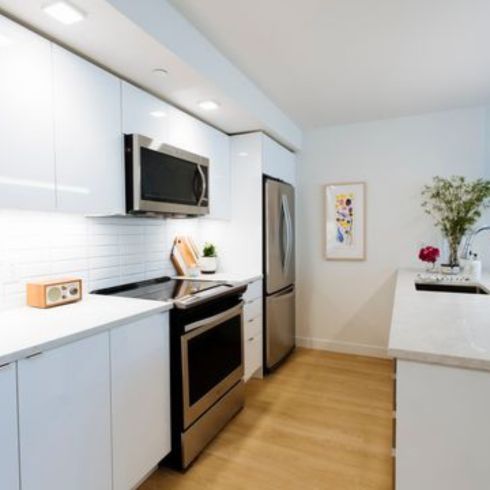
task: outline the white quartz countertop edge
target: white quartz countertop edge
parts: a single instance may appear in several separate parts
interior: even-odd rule
[[[11,309],[0,312],[0,365],[4,365],[105,331],[138,320],[147,316],[170,310],[173,306],[172,302],[160,302],[138,299],[90,295],[89,293],[82,301],[75,303],[48,309],[40,309],[25,307]]]
[[[418,270],[398,270],[388,350],[390,356],[404,360],[480,370],[490,371],[490,296],[448,292],[416,291],[414,284]],[[469,283],[490,290],[490,276],[484,275],[479,283]]]

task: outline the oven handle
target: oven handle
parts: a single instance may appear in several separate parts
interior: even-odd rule
[[[242,300],[239,304],[223,312],[218,314],[196,322],[190,324],[185,326],[185,333],[187,333],[203,327],[209,327],[205,329],[207,330],[215,326],[220,323],[229,319],[241,313],[244,303]]]

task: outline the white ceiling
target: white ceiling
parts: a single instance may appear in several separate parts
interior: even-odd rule
[[[216,82],[217,78],[211,79],[178,56],[139,25],[118,10],[106,0],[74,0],[74,4],[88,14],[83,22],[68,26],[61,24],[44,13],[41,7],[46,4],[48,0],[0,0],[0,12],[5,14],[78,53],[107,68],[122,77],[165,99],[228,133],[235,133],[257,130],[264,130],[279,140],[292,147],[300,146],[298,139],[290,141],[286,133],[290,127],[299,132],[298,128],[285,116],[249,81],[238,70],[236,79],[243,84],[249,83],[251,87],[249,91],[252,100],[257,100],[257,104],[252,104],[223,90]],[[276,130],[266,125],[256,108],[263,99],[270,102],[269,107],[280,122],[285,121],[286,131]],[[198,107],[198,102],[206,99],[218,99],[221,105],[218,111],[207,112]],[[203,45],[201,52],[208,54],[213,62],[219,55],[212,46],[208,49]],[[168,77],[162,78],[154,75],[153,70],[160,67],[168,70]],[[183,18],[179,30],[193,30],[192,26],[187,27],[188,22]],[[165,23],[168,19],[157,20],[160,29],[165,29]],[[151,0],[139,0],[139,8],[145,3],[151,7]],[[165,0],[158,0],[157,5],[165,5]]]
[[[393,117],[490,102],[490,0],[247,0],[241,1],[219,0],[170,0],[185,16],[289,115],[305,127],[309,127]]]

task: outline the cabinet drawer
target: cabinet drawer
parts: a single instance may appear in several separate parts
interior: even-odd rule
[[[262,316],[260,315],[250,320],[245,322],[244,329],[244,333],[245,341],[251,338],[262,334]]]
[[[258,316],[262,315],[262,298],[258,298],[253,300],[247,301],[244,306],[244,318],[245,322],[252,320]]]
[[[262,297],[262,292],[263,284],[262,286],[262,281],[261,279],[248,284],[247,289],[243,295],[243,299],[246,301],[250,301]]]
[[[245,340],[244,353],[245,363],[244,376],[244,380],[248,381],[253,374],[262,366],[262,335],[257,336]]]

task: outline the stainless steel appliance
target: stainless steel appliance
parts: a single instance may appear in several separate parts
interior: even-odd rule
[[[295,346],[295,249],[294,188],[286,183],[266,177],[264,181],[264,270],[265,292],[264,361],[265,370],[270,371],[286,358]]]
[[[217,282],[177,281],[166,277],[94,291],[94,293],[165,301],[173,300],[175,308],[170,311],[171,406],[172,410],[172,453],[165,459],[168,464],[181,469],[187,468],[202,450],[212,439],[244,405],[243,373],[243,302],[241,297],[246,287]]]
[[[208,182],[209,168],[209,159],[165,144],[159,143],[142,135],[133,134],[125,136],[126,209],[129,214],[154,214],[192,216],[209,214],[209,186]]]

